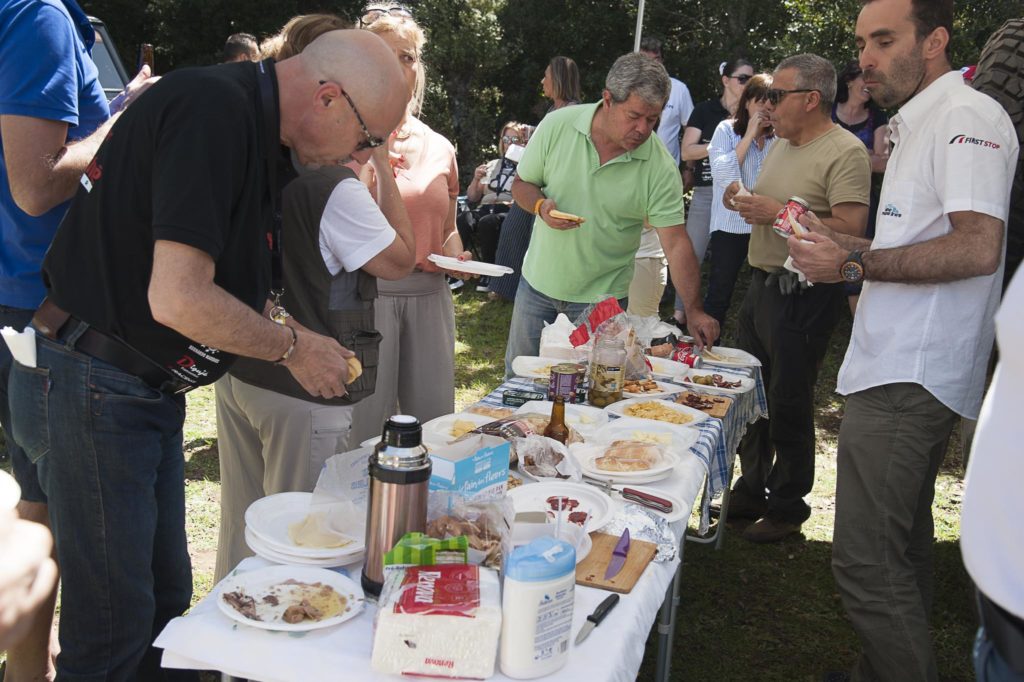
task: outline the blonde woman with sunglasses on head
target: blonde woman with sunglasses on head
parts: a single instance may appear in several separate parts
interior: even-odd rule
[[[376,327],[383,335],[375,394],[355,406],[351,442],[357,443],[379,434],[386,418],[399,412],[416,416],[422,422],[454,411],[454,307],[444,271],[427,259],[431,253],[467,260],[472,259],[456,229],[456,201],[459,191],[455,149],[449,141],[418,119],[427,80],[421,54],[426,43],[425,33],[404,7],[371,4],[359,20],[362,27],[380,36],[393,50],[406,75],[410,96],[406,116],[388,140],[393,174],[413,225],[416,242],[416,270],[402,281],[379,281],[375,315]],[[376,182],[366,166],[363,175],[372,188]]]

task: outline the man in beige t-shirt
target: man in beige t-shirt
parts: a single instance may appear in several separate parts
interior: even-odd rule
[[[783,269],[788,253],[787,242],[771,230],[775,217],[790,197],[801,197],[830,228],[846,234],[863,235],[868,217],[870,165],[865,146],[855,136],[832,123],[830,115],[836,87],[836,72],[828,60],[808,53],[784,59],[775,70],[769,97],[769,113],[779,139],[767,156],[751,196],[738,196],[736,183],[725,192],[724,204],[738,211],[752,227],[748,258],[754,273],[739,316],[739,346],[759,358],[767,388],[769,419],[751,424],[739,447],[742,475],[733,488],[729,515],[756,521],[745,530],[744,538],[756,542],[773,542],[798,531],[812,511],[802,498],[811,491],[814,477],[815,435],[813,417],[814,386],[833,329],[838,319],[843,299],[841,284],[807,286],[797,283],[795,274]]]

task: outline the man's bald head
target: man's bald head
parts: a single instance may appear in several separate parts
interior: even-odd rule
[[[367,139],[353,111],[353,104],[373,137],[386,138],[401,121],[408,99],[408,93],[401,67],[392,50],[377,36],[365,31],[337,30],[325,33],[309,44],[300,54],[277,64],[280,95],[282,141],[295,150],[304,163],[326,164],[340,161],[356,152]],[[351,98],[351,106],[342,93]]]

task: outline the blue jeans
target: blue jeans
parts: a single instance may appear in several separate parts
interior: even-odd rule
[[[23,500],[34,502],[45,503],[46,499],[39,485],[36,469],[26,456],[23,450],[14,439],[12,434],[10,404],[8,389],[8,381],[13,359],[8,346],[5,342],[0,341],[0,421],[5,433],[6,448],[11,460],[13,473],[21,488]],[[0,327],[10,326],[19,332],[30,323],[34,310],[17,308],[0,305]]]
[[[977,682],[1024,682],[1024,675],[1014,672],[995,648],[991,641],[986,636],[985,628],[981,626],[978,631],[973,649],[973,659]]]
[[[573,322],[593,303],[580,303],[563,301],[551,298],[534,289],[523,276],[520,280],[516,294],[505,357],[505,379],[513,377],[512,364],[514,358],[521,355],[536,356],[539,352],[540,335],[545,322],[552,323],[559,313],[563,313]],[[618,299],[621,307],[625,310],[627,306],[627,298]]]
[[[182,434],[185,397],[163,394],[136,377],[74,350],[74,344],[86,327],[82,323],[54,342],[37,334],[37,368],[13,364],[10,387],[14,436],[38,468],[39,481],[48,498],[50,520],[62,573],[60,627],[61,652],[57,660],[57,677],[64,682],[172,679],[176,673],[159,669],[160,652],[150,645],[168,621],[187,610],[193,590],[184,521],[184,484]]]

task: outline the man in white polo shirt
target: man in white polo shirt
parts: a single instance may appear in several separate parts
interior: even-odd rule
[[[866,0],[857,21],[856,38],[866,87],[880,107],[899,109],[890,123],[892,149],[882,188],[876,235],[872,241],[834,234],[811,217],[803,221],[815,231],[803,241],[791,237],[789,247],[796,265],[814,282],[865,281],[845,361],[838,376],[838,391],[848,397],[839,439],[836,508],[832,566],[845,607],[864,648],[852,679],[935,680],[938,675],[927,623],[932,596],[931,565],[934,483],[957,417],[977,418],[981,402],[1002,278],[1006,218],[1018,144],[1010,119],[996,101],[965,86],[959,73],[950,70],[948,51],[953,15],[952,0]]]

